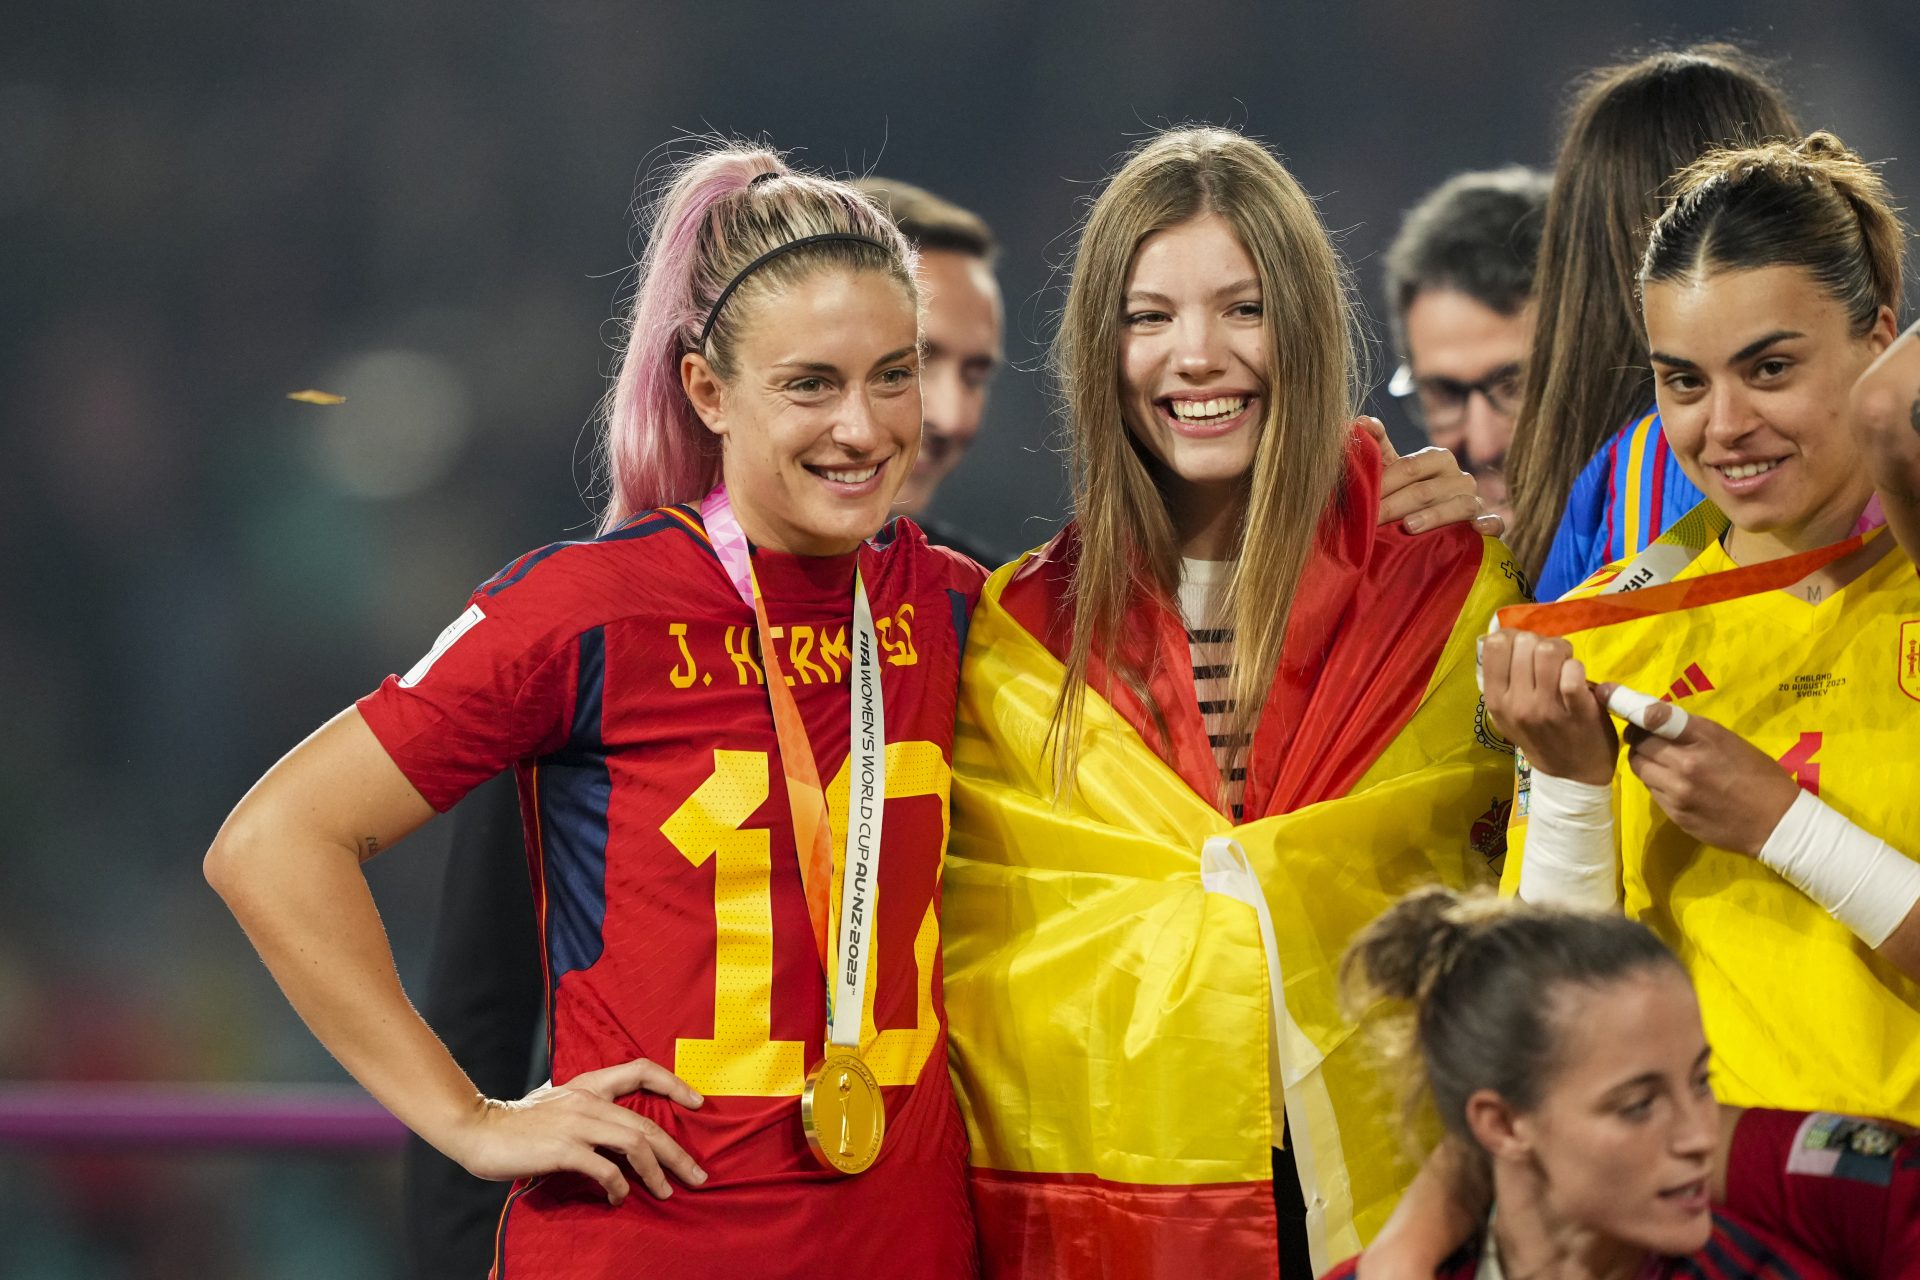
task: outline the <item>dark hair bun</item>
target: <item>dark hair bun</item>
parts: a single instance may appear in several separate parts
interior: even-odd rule
[[[1559,1056],[1555,989],[1564,984],[1596,987],[1652,966],[1680,970],[1671,952],[1645,927],[1614,913],[1592,913],[1534,905],[1481,892],[1459,893],[1435,886],[1410,893],[1355,936],[1342,966],[1350,998],[1399,1000],[1402,1010],[1378,1019],[1381,1043],[1407,1076],[1427,1086],[1443,1125],[1466,1138],[1465,1102],[1476,1090],[1491,1089],[1524,1111],[1536,1104]]]
[[[1352,944],[1344,967],[1350,978],[1358,977],[1373,993],[1395,999],[1414,1001],[1423,999],[1459,954],[1471,932],[1469,925],[1459,917],[1468,900],[1442,886],[1430,886],[1408,894],[1360,933]]]

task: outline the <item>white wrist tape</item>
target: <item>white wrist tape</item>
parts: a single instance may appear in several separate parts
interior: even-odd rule
[[[1611,787],[1553,777],[1536,771],[1532,775],[1526,841],[1518,889],[1519,898],[1530,903],[1597,910],[1613,909],[1619,902],[1617,857],[1615,850]]]
[[[1807,792],[1801,791],[1758,853],[1760,861],[1802,891],[1873,948],[1882,945],[1920,900],[1920,865]]]

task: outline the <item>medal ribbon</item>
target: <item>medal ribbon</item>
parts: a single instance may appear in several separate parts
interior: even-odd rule
[[[1709,500],[1703,500],[1679,519],[1652,543],[1627,563],[1597,594],[1608,595],[1666,585],[1710,544],[1722,538],[1731,526],[1730,519]],[[1879,496],[1876,492],[1871,496],[1851,532],[1851,537],[1858,538],[1885,524],[1886,519]]]
[[[1886,522],[1876,494],[1855,525],[1851,536],[1828,546],[1703,577],[1675,581],[1675,575],[1731,526],[1726,516],[1708,501],[1694,508],[1658,540],[1628,563],[1600,594],[1582,598],[1501,608],[1493,626],[1518,628],[1549,636],[1566,635],[1597,626],[1708,605],[1764,591],[1786,589],[1862,547],[1867,534]]]
[[[868,979],[872,966],[877,881],[885,790],[885,737],[877,636],[869,600],[856,562],[853,593],[853,659],[850,672],[849,802],[842,877],[836,883],[829,807],[807,731],[775,644],[763,596],[754,573],[747,541],[722,484],[701,503],[701,514],[714,549],[735,591],[753,608],[790,808],[797,857],[817,950],[827,981],[829,1043],[856,1050],[860,1042]],[[839,908],[838,931],[829,932],[835,901]]]
[[[1731,527],[1728,518],[1709,500],[1699,504],[1626,565],[1598,594],[1572,599],[1506,606],[1489,623],[1489,633],[1504,628],[1526,630],[1542,636],[1565,636],[1591,628],[1714,604],[1763,591],[1787,589],[1863,546],[1867,534],[1886,523],[1877,493],[1862,513],[1850,537],[1826,547],[1697,578],[1675,581],[1675,576]],[[1476,678],[1485,690],[1480,670],[1481,655],[1476,650]]]

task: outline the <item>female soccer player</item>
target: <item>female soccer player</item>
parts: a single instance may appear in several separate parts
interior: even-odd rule
[[[1835,1275],[1874,1280],[1920,1275],[1920,1139],[1880,1123],[1840,1115],[1719,1108],[1710,1079],[1714,1063],[1692,986],[1677,959],[1643,926],[1619,917],[1457,895],[1435,888],[1409,896],[1356,939],[1347,964],[1359,992],[1407,1007],[1402,1068],[1422,1080],[1446,1131],[1469,1149],[1492,1185],[1492,1211],[1477,1214],[1470,1239],[1428,1274],[1453,1280],[1492,1276],[1569,1276],[1603,1280],[1770,1280]],[[1352,1262],[1328,1278],[1349,1280]]]
[[[510,1277],[623,1275],[669,1265],[681,1276],[973,1273],[962,1132],[946,1073],[936,889],[945,834],[959,639],[984,572],[965,558],[931,548],[909,521],[873,542],[914,459],[920,432],[914,255],[893,225],[851,188],[788,169],[772,152],[729,147],[692,161],[667,193],[654,222],[606,429],[613,492],[597,539],[532,551],[483,585],[425,658],[328,724],[270,771],[227,820],[206,868],[309,1026],[358,1080],[423,1138],[481,1177],[522,1179],[501,1221],[495,1265]],[[482,1098],[405,1001],[358,865],[509,765],[518,773],[547,965],[553,1086],[516,1103]],[[1416,482],[1397,502],[1471,504],[1471,480],[1425,456],[1397,465],[1390,479]],[[627,1201],[629,1171],[657,1198]]]
[[[1675,464],[1655,412],[1633,282],[1667,178],[1712,147],[1744,145],[1800,135],[1786,101],[1751,58],[1732,46],[1708,43],[1597,69],[1589,75],[1571,109],[1559,152],[1542,238],[1535,307],[1536,323],[1507,471],[1516,506],[1508,541],[1541,600],[1556,599],[1610,560],[1635,553],[1699,501],[1700,494]]]
[[[1660,407],[1674,453],[1713,503],[1711,523],[1690,519],[1587,599],[1520,612],[1507,630],[1486,641],[1487,706],[1533,766],[1523,856],[1509,862],[1522,898],[1624,907],[1673,946],[1695,977],[1725,1099],[1745,1105],[1864,1111],[1920,1123],[1920,875],[1911,806],[1920,771],[1911,747],[1920,728],[1920,597],[1913,561],[1879,526],[1872,471],[1847,422],[1848,391],[1894,339],[1904,237],[1877,174],[1829,135],[1707,156],[1679,177],[1676,199],[1655,225],[1642,271],[1645,318]],[[1621,755],[1608,703],[1631,721]],[[1615,694],[1615,683],[1665,698]]]
[[[1081,237],[1056,355],[1069,413],[1076,482],[1074,522],[1047,546],[996,576],[971,630],[956,751],[955,841],[942,894],[956,1062],[973,1141],[974,1195],[988,1268],[1002,1275],[1244,1274],[1277,1265],[1276,1193],[1283,1201],[1298,1275],[1312,1236],[1330,1263],[1368,1214],[1383,1216],[1406,1168],[1392,1140],[1373,1142],[1389,1091],[1360,1062],[1350,1025],[1331,1013],[1331,956],[1393,896],[1423,879],[1487,877],[1512,766],[1499,741],[1474,731],[1473,636],[1519,588],[1503,549],[1461,527],[1417,540],[1376,521],[1377,448],[1351,425],[1357,379],[1345,274],[1308,197],[1266,148],[1226,130],[1163,133],[1134,153],[1095,202]]]
[[[228,818],[206,868],[307,1024],[366,1089],[429,1142],[483,1178],[522,1180],[502,1218],[495,1265],[502,1276],[893,1274],[962,1277],[975,1272],[961,1127],[947,1078],[935,898],[942,852],[960,631],[983,574],[970,560],[930,548],[910,523],[874,543],[919,444],[917,299],[911,250],[891,223],[851,188],[788,169],[772,152],[727,147],[690,162],[667,193],[654,224],[606,428],[614,488],[599,538],[532,551],[482,586],[425,658],[330,722],[273,768]],[[554,1086],[512,1103],[481,1098],[403,996],[359,865],[507,766],[517,767],[544,937]],[[630,1175],[653,1194],[628,1198]]]

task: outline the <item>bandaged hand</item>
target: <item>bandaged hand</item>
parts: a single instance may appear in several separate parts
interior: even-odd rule
[[[1723,726],[1695,713],[1672,738],[1671,707],[1662,703],[1641,713],[1644,725],[1632,725],[1625,731],[1629,767],[1668,817],[1698,842],[1756,857],[1801,790],[1775,759]],[[1595,689],[1603,703],[1613,696],[1617,686],[1606,682]]]
[[[1758,853],[1759,859],[1828,911],[1870,946],[1879,949],[1900,927],[1920,899],[1920,866],[1878,837],[1861,828],[1811,794],[1801,791]]]
[[[1518,746],[1535,772],[1600,787],[1609,783],[1613,775],[1619,743],[1604,699],[1587,680],[1583,664],[1573,657],[1571,645],[1565,639],[1500,628],[1483,639],[1481,653],[1481,680],[1487,709],[1501,733]]]

